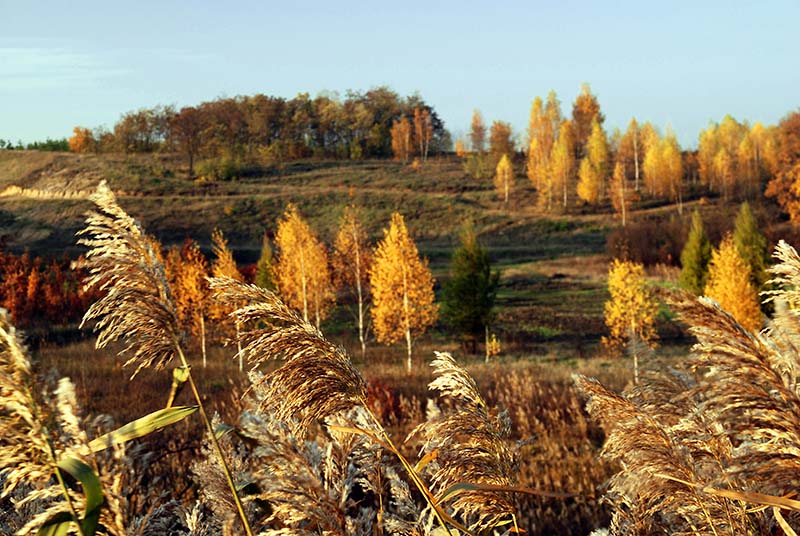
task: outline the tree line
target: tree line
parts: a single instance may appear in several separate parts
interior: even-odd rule
[[[196,241],[188,238],[183,244],[164,249],[156,243],[173,296],[179,323],[185,334],[200,347],[204,365],[207,343],[220,343],[235,336],[238,327],[229,320],[233,308],[212,299],[207,277],[227,277],[239,281],[248,281],[275,292],[307,321],[319,328],[337,302],[352,310],[354,327],[363,355],[371,338],[386,344],[404,341],[407,351],[407,367],[411,367],[413,340],[439,321],[440,304],[436,303],[433,278],[426,259],[421,256],[401,214],[393,214],[378,244],[371,244],[362,223],[360,210],[353,206],[347,206],[342,214],[334,243],[329,247],[322,242],[294,205],[290,204],[276,223],[274,242],[264,235],[260,257],[254,268],[238,266],[222,232],[216,229],[211,236],[211,258],[205,255]],[[15,255],[0,249],[0,306],[8,311],[15,324],[26,329],[73,325],[79,322],[90,304],[99,298],[97,291],[86,291],[84,262]],[[475,351],[477,341],[483,336],[494,317],[494,304],[499,275],[492,270],[488,252],[479,242],[473,228],[467,225],[461,237],[461,244],[454,252],[450,279],[443,285],[441,309],[443,322]]]
[[[663,132],[650,122],[640,123],[633,117],[625,130],[615,129],[609,134],[603,126],[605,119],[598,100],[586,83],[573,103],[570,117],[565,117],[557,94],[552,90],[545,98],[535,97],[531,107],[524,150],[518,150],[510,124],[496,120],[488,127],[479,110],[474,111],[468,136],[455,140],[455,153],[464,160],[465,173],[479,179],[493,177],[498,195],[506,205],[513,195],[517,175],[526,175],[537,194],[537,206],[544,212],[563,212],[577,206],[594,207],[609,202],[625,226],[633,203],[650,201],[675,203],[680,213],[687,196],[717,195],[726,200],[752,200],[763,193],[774,197],[796,219],[800,212],[799,196],[793,193],[792,186],[800,175],[797,165],[800,160],[800,113],[791,113],[776,126],[740,122],[728,115],[699,132],[697,150],[683,150],[669,126]]]
[[[450,143],[448,133],[435,110],[420,95],[401,96],[387,87],[378,87],[365,92],[349,91],[343,99],[335,94],[321,94],[313,98],[307,92],[290,99],[262,94],[217,99],[178,109],[174,106],[158,106],[124,113],[112,129],[76,127],[69,141],[69,149],[76,152],[111,152],[136,153],[162,151],[177,151],[185,154],[191,175],[197,158],[220,158],[239,160],[277,161],[309,157],[350,159],[392,157],[392,129],[396,123],[416,121],[421,127],[419,139],[425,154],[448,150]]]

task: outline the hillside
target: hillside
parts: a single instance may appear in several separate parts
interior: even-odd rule
[[[263,170],[262,174],[229,182],[206,183],[187,180],[176,157],[160,156],[84,155],[12,151],[0,153],[0,233],[11,238],[10,247],[40,253],[60,252],[72,242],[72,233],[80,227],[81,215],[89,204],[75,199],[61,199],[61,192],[88,192],[102,179],[107,179],[122,203],[152,233],[168,244],[182,241],[188,235],[207,245],[213,227],[222,228],[243,261],[252,261],[264,230],[271,233],[287,202],[295,202],[325,240],[333,236],[339,214],[346,204],[354,203],[366,209],[368,230],[375,239],[393,211],[402,211],[413,235],[435,261],[440,248],[449,249],[463,219],[472,218],[484,240],[504,258],[529,259],[558,257],[567,241],[572,254],[602,253],[605,230],[614,223],[610,218],[601,216],[543,216],[531,208],[535,199],[526,179],[518,177],[518,190],[509,209],[502,206],[492,189],[490,179],[476,180],[466,176],[458,159],[432,160],[418,172],[391,161],[342,162],[338,161],[301,161]],[[7,187],[17,186],[37,193],[30,196]]]
[[[391,161],[298,161],[263,169],[237,180],[214,182],[187,179],[182,159],[169,155],[84,155],[5,150],[0,153],[0,233],[11,250],[39,255],[79,255],[74,233],[83,226],[83,214],[91,206],[84,197],[104,178],[118,195],[121,205],[166,245],[176,244],[191,236],[208,252],[212,230],[218,227],[227,235],[239,263],[248,264],[257,260],[263,232],[274,234],[277,220],[292,201],[325,241],[331,244],[343,207],[351,202],[364,208],[366,226],[373,240],[378,240],[393,211],[400,211],[439,281],[446,278],[450,256],[463,220],[472,219],[482,241],[488,246],[495,265],[502,270],[497,329],[511,350],[558,355],[583,355],[586,342],[593,346],[605,332],[602,318],[607,264],[606,242],[619,224],[608,205],[588,214],[576,207],[567,214],[543,214],[535,208],[535,193],[517,163],[516,188],[508,207],[503,206],[492,187],[490,178],[478,180],[465,174],[461,161],[454,157],[431,160],[418,171]],[[644,205],[630,217],[632,221],[651,221],[649,234],[681,234],[684,222],[673,205]],[[738,205],[702,198],[686,203],[683,214],[698,206],[711,223],[711,235],[718,235],[731,224]],[[661,281],[675,280],[674,267],[653,274]],[[656,249],[676,246],[650,236]],[[656,251],[661,257],[676,259],[677,252]],[[348,321],[342,312],[332,322],[342,325]],[[774,238],[779,229],[770,223],[766,231]],[[675,335],[675,330],[665,319],[662,328]],[[568,345],[564,352],[552,346],[553,341]]]

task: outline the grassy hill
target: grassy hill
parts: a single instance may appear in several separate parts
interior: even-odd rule
[[[273,234],[287,203],[294,202],[327,244],[332,242],[343,207],[352,203],[363,208],[368,233],[377,242],[392,212],[400,210],[439,282],[447,276],[449,259],[463,220],[472,219],[481,239],[489,248],[495,265],[502,270],[497,329],[508,350],[551,355],[583,355],[605,332],[602,319],[607,262],[606,241],[619,225],[609,205],[590,212],[573,206],[568,214],[545,214],[535,208],[535,194],[519,163],[516,189],[508,206],[504,206],[492,188],[491,178],[476,179],[465,174],[461,160],[451,156],[431,160],[418,170],[390,161],[299,161],[260,169],[234,181],[188,180],[182,159],[174,155],[86,155],[24,151],[0,151],[0,232],[10,249],[36,254],[77,256],[81,251],[75,244],[75,232],[83,226],[83,214],[91,205],[83,198],[104,178],[119,196],[120,204],[166,245],[181,243],[187,236],[197,240],[207,252],[213,228],[223,229],[240,263],[256,262],[263,232]],[[674,206],[655,203],[640,208],[630,219],[654,221],[654,233],[664,232],[668,225],[678,229],[683,223]],[[684,214],[696,207],[718,220],[732,223],[736,205],[702,199],[687,203]],[[660,271],[659,280],[675,280],[674,268]],[[349,320],[343,311],[332,319],[334,329]]]

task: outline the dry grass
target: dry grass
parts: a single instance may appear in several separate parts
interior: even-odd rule
[[[601,422],[609,435],[603,450],[604,457],[621,462],[623,469],[612,478],[607,497],[614,507],[612,530],[618,533],[645,534],[668,532],[675,534],[762,534],[781,531],[791,535],[800,520],[800,502],[785,499],[795,496],[800,480],[800,392],[797,381],[800,364],[798,311],[788,306],[795,303],[800,282],[800,256],[782,241],[775,250],[778,263],[772,270],[776,288],[768,297],[777,303],[775,317],[761,333],[750,333],[710,299],[675,295],[670,303],[698,340],[683,370],[666,371],[648,377],[620,397],[593,380],[578,377],[578,385],[590,398],[589,411]]]

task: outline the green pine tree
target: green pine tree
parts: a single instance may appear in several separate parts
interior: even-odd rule
[[[256,270],[254,283],[258,286],[262,288],[274,291],[276,287],[275,283],[273,250],[269,239],[266,234],[263,235],[261,254],[256,266]]]
[[[759,230],[757,221],[754,216],[748,203],[744,201],[736,218],[733,237],[734,243],[740,256],[751,268],[751,282],[756,290],[761,290],[768,279],[766,269],[768,265],[768,256],[767,241],[764,235]]]
[[[451,263],[450,278],[443,286],[442,312],[445,323],[454,331],[462,335],[465,342],[473,353],[477,350],[477,343],[494,316],[494,307],[499,279],[499,273],[492,270],[488,250],[479,243],[472,224],[467,224],[461,232],[461,245],[454,251]]]
[[[683,287],[698,295],[702,293],[705,287],[708,270],[708,266],[711,256],[711,245],[706,236],[701,217],[696,209],[693,214],[691,226],[687,241],[681,253],[681,267],[680,282]]]

